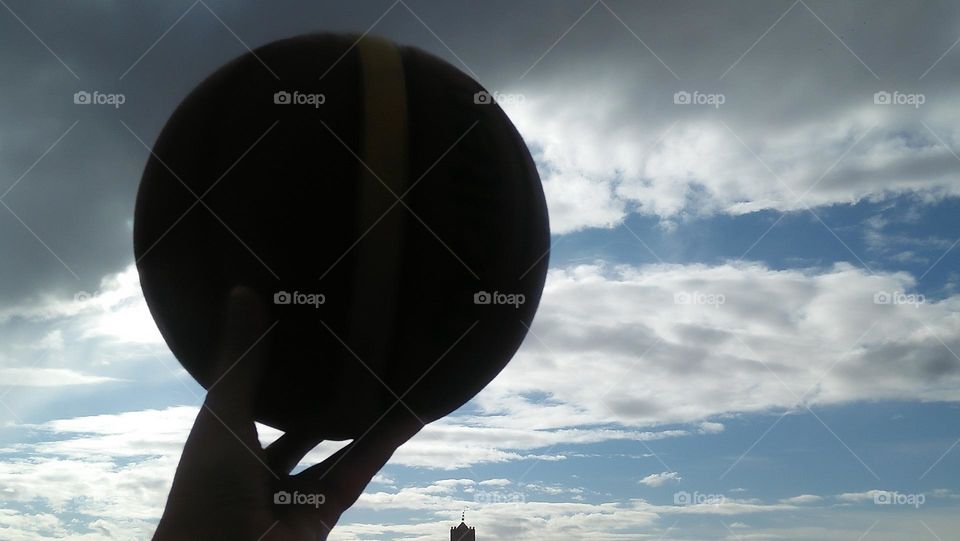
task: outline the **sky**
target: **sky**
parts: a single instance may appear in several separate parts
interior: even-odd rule
[[[960,4],[943,1],[822,2],[812,0],[660,3],[617,0],[270,2],[199,0],[149,2],[0,0],[0,504],[0,539],[149,539],[163,506],[177,460],[204,393],[166,348],[147,310],[132,261],[132,221],[136,189],[152,143],[177,104],[212,70],[250,49],[304,32],[367,32],[430,51],[477,79],[493,94],[526,140],[543,181],[552,227],[550,268],[541,306],[524,344],[508,367],[477,397],[402,446],[330,536],[332,540],[444,540],[463,512],[482,540],[946,540],[960,528],[960,233]],[[77,91],[113,96],[113,103],[76,104]],[[302,463],[319,462],[341,444],[324,443]],[[264,443],[279,434],[262,426]]]

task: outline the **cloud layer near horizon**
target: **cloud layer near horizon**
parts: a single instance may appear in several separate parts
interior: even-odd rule
[[[881,399],[960,400],[960,360],[952,353],[960,350],[960,294],[932,300],[914,293],[914,279],[907,273],[870,273],[846,264],[823,268],[777,270],[758,263],[617,266],[595,263],[551,270],[540,310],[529,335],[513,362],[473,401],[483,414],[470,421],[481,427],[567,429],[612,423],[636,429],[670,423],[701,423],[722,415]],[[104,280],[101,290],[79,301],[53,300],[8,311],[2,324],[19,330],[20,340],[7,342],[0,352],[8,361],[2,370],[15,377],[7,385],[50,385],[89,384],[112,381],[166,355],[141,295],[133,266]],[[64,335],[76,344],[74,353],[61,347]],[[34,343],[47,355],[37,364]],[[170,378],[169,369],[154,377]]]
[[[525,345],[507,369],[462,412],[432,424],[397,453],[391,464],[405,468],[456,469],[533,459],[551,461],[569,459],[571,448],[610,441],[640,442],[707,435],[722,432],[724,416],[885,399],[957,401],[958,361],[950,350],[960,350],[960,325],[956,317],[960,298],[925,299],[912,296],[913,280],[907,273],[871,274],[848,265],[800,270],[775,270],[760,264],[611,266],[598,263],[551,270],[541,310]],[[55,420],[36,426],[13,427],[37,432],[36,442],[8,447],[1,473],[6,497],[16,502],[44,501],[53,513],[37,515],[19,535],[58,535],[66,531],[58,513],[66,511],[104,518],[92,528],[118,536],[148,532],[156,517],[196,407],[186,406]],[[50,302],[7,313],[5,323],[52,322],[91,352],[147,343],[159,347],[131,269],[103,280],[101,289],[85,299]],[[642,504],[616,503],[613,508],[583,504],[571,499],[567,504],[543,502],[521,506],[497,503],[486,512],[512,519],[535,508],[542,518],[516,526],[517,540],[546,524],[562,537],[562,524],[576,524],[585,535],[613,535],[610,520],[645,528],[658,517],[680,511]],[[372,491],[358,505],[362,508],[440,511],[451,504],[405,487],[394,494]],[[347,540],[376,530],[423,540],[428,524],[423,527],[352,524],[339,532]],[[733,502],[729,513],[778,512],[811,501],[799,494],[799,500],[782,503]],[[63,364],[94,379],[113,372],[105,367],[71,358]],[[682,481],[682,474],[668,471],[635,480],[652,488]],[[94,332],[121,311],[133,324],[122,334]],[[306,462],[321,460],[338,446],[326,443],[308,456]],[[89,485],[101,488],[79,502],[71,495]],[[8,528],[23,528],[23,515],[9,515]],[[51,336],[41,342],[56,351],[63,337]],[[49,482],[77,488],[53,493]],[[160,360],[146,357],[131,362],[142,367]],[[599,513],[598,522],[584,521],[583,514]],[[877,302],[877,293],[889,294],[891,303]],[[261,435],[268,441],[277,433],[264,428]],[[533,499],[534,488],[517,489]]]

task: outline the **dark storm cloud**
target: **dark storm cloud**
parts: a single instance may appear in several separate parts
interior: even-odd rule
[[[673,107],[670,98],[679,89],[725,92],[724,121],[751,145],[786,125],[798,129],[864,106],[878,88],[924,88],[931,108],[954,100],[952,81],[960,64],[951,54],[929,69],[957,38],[957,8],[929,3],[854,4],[767,2],[716,3],[548,2],[272,2],[269,7],[251,2],[76,3],[60,4],[14,1],[0,11],[0,96],[0,192],[8,209],[0,208],[0,302],[9,303],[47,290],[63,294],[96,288],[101,276],[121,269],[132,260],[129,224],[139,175],[148,153],[134,135],[151,145],[173,108],[206,74],[246,50],[285,37],[313,31],[372,31],[435,53],[476,76],[490,89],[522,91],[529,98],[531,119],[517,113],[534,136],[541,119],[572,114],[585,116],[593,132],[555,134],[588,150],[599,131],[643,149],[677,120],[697,120],[710,110]],[[942,148],[918,159],[913,153],[891,167],[890,175],[919,184],[925,175],[940,178],[951,173],[951,159]],[[867,155],[837,169],[867,187],[856,193],[869,193],[886,180],[873,178]],[[74,105],[73,94],[81,90],[124,94],[126,101],[119,107]],[[742,200],[757,195],[747,187],[723,185],[706,191],[722,202],[724,189]],[[850,197],[848,192],[830,195],[835,186],[825,181],[823,193],[810,194],[814,202]],[[773,166],[821,171],[825,167],[785,162]],[[799,145],[794,154],[817,151],[815,142]],[[619,188],[624,196],[639,187],[628,183]],[[788,145],[790,136],[782,136],[771,144]],[[651,194],[669,202],[669,192]],[[581,213],[589,223],[590,210],[586,204]],[[603,161],[617,167],[618,157]]]
[[[183,97],[212,70],[247,50],[274,40],[307,32],[332,31],[363,32],[379,20],[373,31],[430,50],[469,71],[443,43],[451,43],[486,77],[518,70],[501,66],[504,60],[528,61],[515,56],[517,44],[501,36],[525,34],[504,26],[519,24],[509,4],[448,3],[432,4],[381,2],[272,2],[268,13],[256,3],[187,2],[148,3],[96,2],[57,4],[9,1],[9,10],[0,9],[0,61],[4,74],[0,84],[0,190],[7,208],[0,208],[0,277],[0,302],[9,303],[43,291],[64,294],[96,289],[103,275],[121,270],[132,258],[130,222],[138,180],[148,154],[138,138],[150,146],[171,112]],[[564,24],[565,16],[581,8],[572,2],[567,9],[558,4],[531,26],[530,38],[555,39],[548,23]],[[124,94],[125,102],[119,107],[74,105],[72,96],[79,91]],[[534,42],[525,56],[532,61],[547,45]],[[526,9],[526,19],[537,13]]]

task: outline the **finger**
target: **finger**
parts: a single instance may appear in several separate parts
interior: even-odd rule
[[[234,495],[256,495],[262,492],[271,473],[262,459],[263,451],[259,443],[252,413],[252,400],[267,347],[264,329],[269,330],[264,310],[251,290],[237,287],[231,293],[225,306],[226,316],[221,345],[221,353],[215,361],[217,378],[208,387],[209,391],[186,442],[172,487],[166,510],[175,516],[203,517],[218,500],[208,497],[211,490]]]
[[[242,418],[251,417],[258,384],[263,370],[269,346],[269,335],[278,322],[269,323],[265,309],[253,290],[239,285],[231,291],[226,304],[225,324],[221,340],[221,352],[214,371],[216,378],[209,386],[206,403],[217,415]]]
[[[224,326],[221,334],[220,349],[213,372],[217,376],[208,387],[208,392],[187,444],[190,449],[198,455],[222,453],[224,449],[232,449],[245,458],[258,458],[263,452],[258,440],[252,412],[257,382],[260,376],[269,341],[269,330],[273,328],[267,324],[266,312],[253,291],[248,288],[238,286],[231,291],[224,306]]]
[[[277,475],[289,474],[305,456],[309,452],[322,442],[322,439],[302,432],[287,432],[282,435],[265,449],[267,463]]]
[[[295,476],[296,480],[316,492],[325,494],[328,505],[328,512],[332,511],[336,517],[356,501],[370,481],[389,460],[397,448],[414,436],[424,425],[408,411],[403,408],[392,407],[384,418],[365,434],[346,447],[338,451],[322,462],[307,469]]]

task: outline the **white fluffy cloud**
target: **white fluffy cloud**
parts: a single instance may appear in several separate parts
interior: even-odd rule
[[[42,508],[48,512],[37,516],[11,511],[0,516],[0,539],[66,538],[72,540],[106,538],[147,538],[160,514],[184,442],[197,412],[196,406],[179,406],[160,410],[147,410],[54,420],[39,425],[18,427],[36,432],[32,443],[19,443],[0,450],[0,488],[5,502],[19,509]],[[523,434],[518,429],[473,429],[452,418],[427,427],[417,439],[405,445],[390,463],[395,466],[446,468],[469,466],[478,463],[535,458],[546,460],[564,458],[560,455],[534,455],[516,449],[541,448],[558,442],[587,443],[616,439],[676,437],[687,433],[679,430],[664,434],[620,431],[566,431]],[[397,489],[394,479],[379,474],[358,506],[381,509],[420,510],[433,513],[468,494],[475,504],[502,506],[540,497],[569,497],[575,502],[582,499],[582,489],[535,483],[516,483],[507,479],[441,479],[426,486]],[[307,457],[306,462],[320,461],[342,445],[326,441]],[[89,519],[85,527],[65,522],[63,515],[68,511]],[[260,426],[261,441],[265,444],[277,436],[277,431]],[[576,505],[549,511],[550,516],[588,508]],[[640,516],[654,516],[646,511],[625,511]],[[469,448],[482,449],[476,454],[462,452]],[[437,443],[456,440],[456,447]],[[344,532],[360,531],[349,525]],[[78,534],[90,527],[95,533]]]
[[[587,228],[608,228],[619,224],[631,212],[657,217],[666,223],[679,219],[720,214],[737,215],[765,210],[794,211],[820,206],[882,200],[907,193],[926,203],[960,195],[955,154],[960,148],[955,100],[942,98],[919,109],[877,106],[873,102],[873,80],[851,88],[840,104],[822,105],[818,97],[763,101],[769,115],[790,117],[782,122],[757,124],[755,96],[728,94],[728,104],[722,111],[673,105],[667,88],[644,89],[642,99],[630,85],[617,88],[597,87],[588,76],[545,87],[531,87],[522,103],[504,106],[533,149],[543,179],[555,235]],[[805,118],[796,116],[799,109],[807,112]]]
[[[800,505],[818,503],[823,500],[822,496],[807,494],[800,495],[787,498],[782,500],[783,503]]]
[[[53,325],[64,324],[78,330],[80,338],[107,338],[114,342],[126,344],[162,344],[163,340],[153,320],[142,294],[138,273],[134,264],[129,264],[123,271],[106,275],[102,280],[97,291],[77,291],[72,298],[43,297],[24,304],[6,307],[0,311],[0,324],[7,324],[13,321],[41,322]],[[63,330],[58,328],[50,332],[41,343],[63,346]]]
[[[877,399],[960,400],[960,360],[952,353],[960,350],[959,296],[908,304],[914,283],[909,273],[871,274],[843,263],[827,269],[777,270],[759,264],[618,266],[595,264],[551,270],[542,306],[530,334],[513,363],[475,400],[484,412],[511,426],[543,426],[557,428],[615,422],[629,427],[700,421],[723,414],[776,410]]]
[[[675,482],[681,480],[679,473],[675,472],[666,471],[664,472],[649,475],[640,480],[639,483],[651,487],[659,487],[671,482]]]
[[[641,536],[688,540],[712,538],[735,539],[857,540],[869,529],[873,538],[886,541],[920,536],[926,531],[917,519],[925,521],[933,531],[944,533],[957,523],[948,508],[941,507],[906,517],[885,516],[882,526],[870,512],[873,497],[854,499],[858,504],[838,509],[832,502],[845,501],[843,496],[798,495],[774,502],[717,495],[710,503],[689,504],[657,504],[638,497],[618,502],[611,502],[596,494],[591,494],[592,503],[584,503],[577,497],[585,491],[542,492],[534,483],[506,487],[499,499],[474,490],[485,483],[466,479],[445,479],[427,485],[401,487],[389,491],[370,490],[355,504],[358,509],[431,516],[431,520],[397,521],[392,524],[347,523],[337,528],[331,538],[339,541],[366,539],[376,535],[408,541],[431,541],[459,520],[460,509],[467,509],[467,523],[477,528],[478,536],[494,539],[541,540],[595,539],[610,540],[634,539]],[[802,516],[800,523],[818,526],[770,526],[764,517]],[[951,493],[930,493],[928,503],[945,502]],[[554,497],[543,498],[544,493]]]
[[[121,365],[133,358],[167,354],[167,350],[146,305],[140,289],[136,268],[131,264],[122,271],[103,278],[98,289],[92,292],[78,292],[68,297],[45,296],[28,303],[0,309],[0,332],[7,338],[0,346],[0,380],[6,385],[20,387],[56,387],[88,385],[122,381],[130,377],[123,368],[117,369],[110,365]]]

